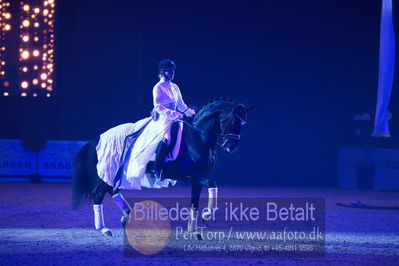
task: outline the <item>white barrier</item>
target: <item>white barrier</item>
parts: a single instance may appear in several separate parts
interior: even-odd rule
[[[339,151],[339,188],[354,189],[359,188],[360,178],[365,178],[359,172],[361,168],[371,171],[370,189],[389,190],[399,190],[399,150],[387,149],[367,149],[341,148]],[[365,168],[368,164],[369,169]]]
[[[74,159],[76,155],[79,150],[86,142],[82,141],[47,141],[45,146],[42,150],[38,151],[38,172],[40,176],[47,176],[68,177],[72,177],[72,171],[73,167]]]
[[[26,176],[34,174],[37,172],[37,166],[36,153],[27,151],[21,144],[21,140],[9,139],[0,140],[0,175],[9,176]]]
[[[55,177],[60,178],[65,177],[69,180],[72,175],[73,163],[76,155],[79,150],[86,142],[84,141],[47,141],[45,147],[41,150],[37,152],[31,152],[26,150],[21,144],[20,140],[7,139],[3,140],[0,140],[0,176],[12,177],[15,176],[30,176],[34,175],[44,177]]]

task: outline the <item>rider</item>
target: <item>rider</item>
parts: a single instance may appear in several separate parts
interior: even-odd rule
[[[176,64],[170,59],[164,59],[158,63],[158,74],[160,81],[153,87],[153,100],[154,108],[152,113],[153,119],[162,124],[167,126],[177,119],[181,119],[185,115],[189,117],[195,115],[195,111],[187,106],[184,102],[179,88],[176,83],[171,82],[174,78],[176,68]],[[154,177],[161,178],[161,167],[169,148],[169,146],[172,142],[172,138],[181,138],[182,126],[179,122],[177,134],[173,134],[170,126],[165,131],[164,139],[159,143],[156,152],[156,157],[154,165]],[[180,145],[180,141],[178,141],[172,152],[172,157],[176,158]]]

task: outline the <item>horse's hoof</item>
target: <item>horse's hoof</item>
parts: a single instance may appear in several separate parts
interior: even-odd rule
[[[193,232],[193,234],[197,240],[203,240],[203,237],[200,232]]]
[[[122,227],[125,228],[129,221],[130,220],[130,216],[122,216],[120,222]]]
[[[112,231],[111,230],[107,228],[103,228],[101,231],[104,236],[110,237],[114,236],[112,234]]]

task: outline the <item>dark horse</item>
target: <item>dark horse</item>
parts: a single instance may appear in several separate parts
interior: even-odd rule
[[[202,213],[202,219],[206,220],[216,207],[217,193],[216,183],[208,177],[216,164],[216,150],[218,146],[231,153],[237,151],[242,127],[247,121],[247,112],[244,105],[227,98],[217,98],[210,101],[201,107],[193,118],[183,118],[184,128],[180,149],[177,159],[171,162],[164,162],[162,166],[162,178],[191,182],[191,202],[190,217],[188,227],[189,231],[197,234],[197,223],[200,192],[205,185],[209,188],[208,212]],[[96,166],[97,162],[97,156],[96,147],[100,138],[96,138],[84,145],[78,154],[75,161],[73,185],[73,207],[77,207],[84,199],[94,201],[95,228],[101,230],[104,235],[112,235],[110,230],[104,226],[104,218],[101,204],[105,194],[110,193],[123,213],[121,224],[125,226],[130,216],[131,208],[119,191],[118,186],[111,187],[98,177]]]

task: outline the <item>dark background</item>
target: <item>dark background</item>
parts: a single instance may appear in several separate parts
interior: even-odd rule
[[[197,1],[107,0],[97,1],[59,0],[57,4],[56,47],[56,78],[54,99],[39,99],[1,98],[0,109],[2,122],[0,138],[22,139],[33,149],[39,147],[47,139],[72,140],[88,140],[121,123],[132,122],[148,116],[152,106],[152,87],[157,82],[156,65],[162,59],[171,57],[178,65],[175,82],[180,86],[185,102],[190,105],[198,106],[210,99],[219,96],[230,97],[254,108],[242,133],[241,149],[235,154],[231,155],[221,152],[214,176],[219,184],[248,185],[337,186],[338,148],[350,146],[362,147],[367,146],[390,148],[398,147],[398,88],[396,74],[390,109],[393,114],[390,139],[359,138],[354,136],[355,125],[352,121],[353,115],[374,110],[376,100],[378,73],[379,36],[381,1],[369,0],[355,0],[315,1],[307,0]],[[362,124],[368,135],[372,130],[372,122]]]

